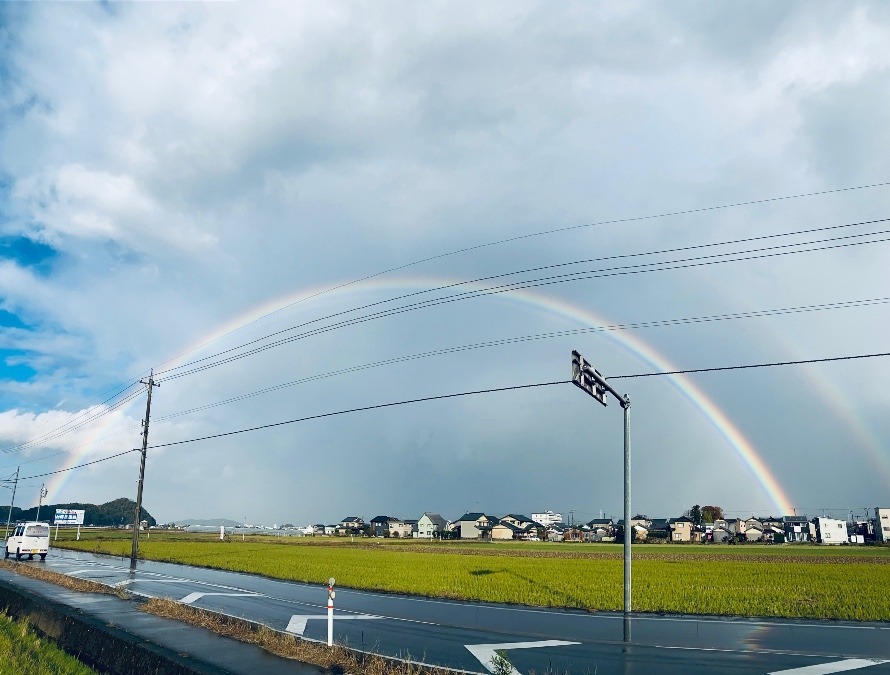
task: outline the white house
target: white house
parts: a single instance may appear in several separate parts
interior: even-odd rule
[[[425,512],[418,521],[418,538],[435,538],[435,532],[442,532],[446,530],[447,526],[447,522],[442,516],[437,513],[431,513]]]
[[[531,519],[545,528],[555,525],[562,522],[563,518],[562,514],[553,512],[549,510],[541,513],[531,513]]]
[[[814,519],[816,527],[816,539],[819,543],[826,544],[840,544],[847,543],[848,539],[846,521],[823,517],[818,517]]]

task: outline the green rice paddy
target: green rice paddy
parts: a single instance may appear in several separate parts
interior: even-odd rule
[[[333,575],[338,586],[448,598],[596,610],[622,609],[622,546],[603,544],[467,543],[301,538],[250,537],[223,542],[199,535],[153,535],[140,541],[140,558],[252,573],[270,577],[322,584]],[[882,547],[765,546],[641,545],[634,547],[633,573],[633,610],[648,612],[890,621],[890,607],[885,590],[890,586],[890,549]],[[60,541],[56,545],[128,557],[130,549],[129,532],[86,533],[82,542]]]

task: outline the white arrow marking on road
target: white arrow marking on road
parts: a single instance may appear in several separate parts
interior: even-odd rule
[[[302,636],[306,628],[307,621],[311,619],[327,619],[327,615],[293,615],[290,620],[286,629],[287,632]],[[385,617],[370,615],[336,615],[332,617],[336,620],[362,620],[381,619]]]
[[[557,640],[548,640],[544,641],[491,644],[464,645],[471,652],[489,672],[495,673],[492,661],[497,651],[503,650],[524,649],[559,646],[564,646],[580,644],[579,642],[573,642]],[[522,675],[514,667],[511,672],[514,675]]]
[[[256,597],[260,594],[250,593],[214,593],[194,592],[182,598],[179,602],[182,604],[190,604],[204,596],[231,596],[252,597]]]
[[[863,668],[890,662],[890,661],[877,659],[846,659],[846,660],[834,662],[772,672],[770,675],[827,675],[834,673]]]

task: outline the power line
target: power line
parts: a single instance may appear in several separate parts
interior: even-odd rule
[[[863,354],[834,357],[778,362],[772,362],[707,368],[666,371],[614,376],[605,379],[626,379],[657,376],[696,373],[722,371],[748,369],[770,367],[807,364],[873,358],[890,356],[890,352],[882,353]]]
[[[557,385],[571,383],[571,380],[558,381],[511,386],[453,393],[385,403],[359,407],[314,415],[227,432],[189,439],[150,446],[149,449],[160,448],[219,438],[335,416],[417,403],[474,395]],[[889,352],[874,354],[855,355],[788,362],[773,362],[703,369],[669,371],[636,375],[622,375],[609,377],[608,379],[623,379],[659,375],[670,375],[721,370],[732,370],[802,364],[890,356]]]
[[[160,375],[187,367],[246,347],[310,325],[381,305],[427,294],[502,278],[574,265],[637,257],[662,255],[670,253],[750,242],[848,228],[887,222],[890,218],[862,221],[839,225],[808,229],[770,235],[766,235],[706,244],[638,253],[617,255],[586,259],[532,268],[456,282],[427,289],[419,290],[345,310],[311,320],[280,330],[221,351],[165,370],[157,370]],[[627,267],[606,268],[602,271],[628,269],[635,266]],[[808,242],[800,242],[796,244],[788,244],[784,246],[801,246]],[[670,261],[649,263],[649,265],[665,264]],[[738,252],[719,255],[737,255]],[[853,236],[868,236],[874,233]],[[692,258],[688,260],[696,260],[702,258]]]
[[[158,421],[167,420],[240,401],[302,384],[379,367],[461,352],[540,340],[601,332],[692,324],[763,317],[869,306],[890,303],[890,297],[877,298],[743,312],[638,322],[563,330],[531,335],[507,337],[484,342],[448,347],[361,364],[309,376],[292,381],[275,385],[219,401],[158,417]]]
[[[287,305],[265,314],[216,338],[219,339],[269,316],[293,306],[359,283],[428,262],[485,248],[493,247],[520,240],[592,227],[615,224],[620,224],[702,213],[754,205],[771,203],[889,186],[890,181],[861,185],[744,201],[712,206],[670,211],[640,216],[594,221],[589,223],[535,232],[462,248],[416,260],[408,263],[392,267],[316,292]],[[209,341],[168,359],[157,366],[155,370],[160,373],[162,366],[208,345]]]
[[[692,268],[721,263],[746,261],[890,241],[890,236],[875,240],[839,243],[798,250],[777,250],[792,246],[803,246],[808,244],[781,245],[737,252],[695,257],[683,259],[576,272],[498,285],[408,304],[341,321],[283,338],[267,344],[177,373],[159,379],[161,382],[186,376],[221,365],[233,362],[282,345],[342,328],[412,311],[460,301],[515,291],[581,280]],[[248,346],[244,344],[162,372],[169,372],[205,361]],[[831,238],[820,242],[845,240],[854,237],[873,236],[869,234]],[[279,332],[285,332],[325,319],[317,319]],[[270,335],[252,342],[269,339]],[[724,258],[731,255],[740,257]]]
[[[139,452],[139,449],[132,449],[126,451],[102,458],[56,471],[49,472],[20,478],[20,480],[24,480],[43,477],[57,474],[85,467],[102,462],[106,461],[134,452]]]
[[[475,395],[550,386],[569,383],[571,381],[557,381],[555,382],[537,383],[502,387],[469,391],[425,397],[360,407],[319,414],[227,432],[190,439],[149,446],[149,449],[161,448],[188,443],[213,439],[297,423],[335,416],[417,403]]]
[[[424,397],[359,407],[324,413],[221,433],[149,446],[149,450],[209,440],[336,416],[431,401],[449,399],[467,396],[552,386],[571,383],[570,379],[557,381],[508,386],[468,391]],[[779,366],[890,356],[890,352],[882,353],[846,356],[785,362],[774,362],[702,369],[694,369],[632,375],[623,375],[613,376],[608,379],[623,379],[659,375],[671,375],[689,373]],[[134,452],[139,452],[139,449],[132,449],[120,453],[56,471],[21,478],[20,480],[33,479],[70,471],[113,459]]]

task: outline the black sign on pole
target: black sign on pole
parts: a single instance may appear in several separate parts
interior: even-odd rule
[[[586,392],[596,400],[600,402],[603,406],[607,406],[606,394],[607,390],[603,385],[604,379],[601,373],[593,368],[593,367],[578,351],[572,350],[572,380],[574,384]]]

